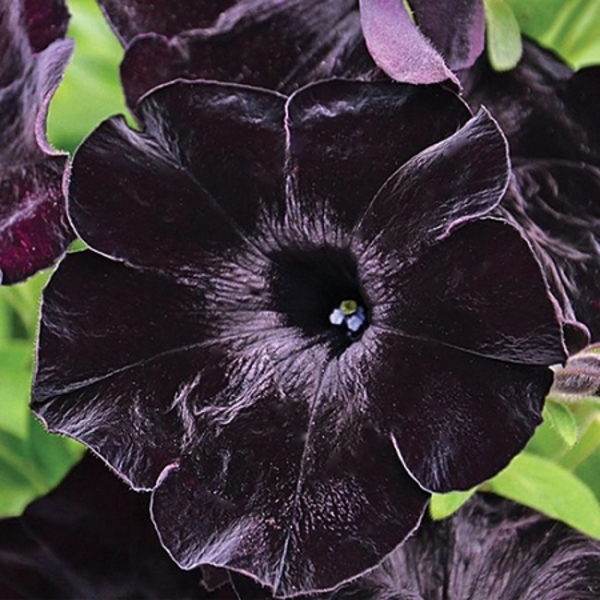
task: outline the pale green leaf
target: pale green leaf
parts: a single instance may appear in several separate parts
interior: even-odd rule
[[[33,360],[33,350],[28,342],[20,340],[11,340],[0,345],[0,429],[6,431],[23,439],[27,437],[29,410],[28,404]]]
[[[486,37],[488,58],[493,68],[498,71],[506,71],[515,67],[522,56],[522,43],[519,25],[511,8],[505,0],[484,0],[486,19]]]
[[[600,415],[597,414],[591,418],[584,426],[577,444],[568,452],[563,455],[560,459],[560,464],[567,469],[572,471],[585,461],[595,452],[600,448]]]
[[[579,478],[561,466],[541,457],[526,453],[522,453],[513,459],[509,466],[486,484],[486,489],[537,510],[563,522],[593,537],[600,539],[600,504],[591,489]]]
[[[123,49],[102,15],[99,8],[94,0],[73,0],[68,3],[72,16],[68,35],[76,40],[75,52],[72,62],[67,69],[64,80],[51,103],[48,120],[48,136],[52,144],[61,149],[71,151],[105,118],[117,113],[127,113],[119,77],[119,65],[123,56]]]
[[[448,517],[455,513],[460,507],[464,505],[475,492],[476,488],[470,489],[472,490],[451,492],[444,494],[433,494],[431,500],[429,508],[431,516],[434,520],[440,520]]]
[[[580,68],[587,65],[600,64],[600,2],[596,0],[506,0],[512,8],[521,29],[524,34],[534,39],[544,46],[552,49],[560,55],[575,68]]]
[[[573,414],[568,407],[561,403],[551,400],[547,400],[543,417],[549,419],[550,423],[561,437],[568,447],[573,447],[577,441],[578,437],[578,428],[576,420]]]

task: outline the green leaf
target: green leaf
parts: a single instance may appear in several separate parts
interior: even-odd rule
[[[498,71],[506,71],[514,68],[520,60],[522,53],[522,42],[519,24],[511,8],[505,0],[484,0],[486,20],[486,37],[488,58],[493,68]]]
[[[26,438],[19,437],[10,432],[0,428],[0,517],[19,516],[31,501],[47,493],[58,484],[81,457],[85,450],[80,444],[63,437],[46,433],[42,425],[29,413],[30,436]]]
[[[559,402],[551,400],[547,400],[544,411],[544,418],[547,418],[569,448],[573,447],[577,441],[579,433],[577,423],[573,414],[567,406]]]
[[[85,449],[82,445],[75,441],[57,434],[48,433],[40,421],[31,414],[29,425],[29,444],[28,449],[29,455],[43,475],[48,486],[53,487],[59,483],[72,467],[83,455]]]
[[[43,478],[35,467],[28,459],[24,440],[0,428],[0,517],[19,515],[31,500],[47,491]]]
[[[0,297],[0,343],[10,339],[12,335],[12,312],[11,308],[9,304],[4,297]]]
[[[45,270],[30,278],[25,282],[10,286],[0,288],[0,297],[9,304],[14,312],[19,317],[22,332],[20,337],[28,339],[32,341],[35,337],[37,326],[39,303],[40,305],[41,292],[47,281],[50,274],[50,270]]]
[[[76,39],[76,50],[71,64],[67,69],[64,80],[51,103],[48,119],[48,138],[54,146],[72,152],[87,134],[108,116],[118,113],[127,113],[119,77],[119,65],[123,56],[123,49],[102,15],[99,8],[94,0],[70,0],[69,5],[72,16],[68,35]]]
[[[28,342],[17,340],[11,340],[0,345],[0,429],[23,439],[27,437],[29,410],[28,405],[33,357],[33,351]]]
[[[554,50],[575,68],[580,68],[587,65],[600,64],[600,2],[596,0],[506,0],[513,10],[522,32],[545,46]]]
[[[600,539],[600,504],[591,489],[579,478],[562,467],[541,457],[526,453],[522,453],[513,459],[507,468],[486,484],[486,489],[537,510],[563,522],[593,537]]]
[[[433,494],[431,500],[429,509],[431,516],[434,520],[440,520],[448,517],[455,513],[460,507],[464,505],[475,492],[477,488],[470,489],[472,490],[451,492],[444,494]]]
[[[574,471],[578,466],[584,462],[595,452],[600,448],[600,414],[596,414],[585,423],[578,442],[571,450],[563,455],[559,461],[562,466],[570,471]]]

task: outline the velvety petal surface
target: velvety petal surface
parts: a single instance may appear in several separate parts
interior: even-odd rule
[[[244,233],[253,233],[263,212],[274,211],[283,205],[284,187],[283,167],[285,162],[286,140],[283,126],[285,114],[285,97],[275,92],[237,85],[201,82],[191,83],[180,82],[158,89],[141,103],[140,110],[147,131],[162,146],[168,148],[172,157],[210,197]]]
[[[289,130],[290,173],[293,185],[293,200],[298,206],[288,208],[290,212],[299,211],[306,215],[323,214],[325,204],[334,212],[345,228],[352,228],[364,214],[369,202],[388,178],[404,163],[429,146],[451,135],[470,118],[470,114],[463,102],[454,93],[437,86],[422,87],[406,86],[395,83],[370,83],[346,81],[331,81],[308,86],[294,94],[289,101],[287,111],[287,126]]]
[[[167,36],[172,36],[186,30],[195,29],[208,26],[214,22],[221,12],[236,4],[240,0],[159,0],[149,3],[145,0],[97,0],[109,22],[121,40],[125,44],[138,34],[153,32]]]
[[[132,492],[96,458],[88,454],[55,491],[30,505],[22,517],[0,521],[0,597],[8,599],[46,600],[60,598],[176,598],[184,600],[233,600],[235,596],[232,590],[224,588],[209,594],[201,585],[202,575],[199,570],[188,572],[180,570],[160,545],[149,515],[147,495]]]
[[[449,67],[455,71],[471,67],[483,51],[485,42],[485,20],[483,0],[438,0],[434,2],[430,0],[411,0],[410,5],[414,13],[414,17],[421,32],[429,39],[444,58]]]
[[[388,430],[406,467],[424,488],[436,492],[445,492],[456,489],[466,490],[496,474],[523,448],[541,421],[542,402],[552,383],[552,372],[544,367],[520,365],[497,361],[438,344],[412,338],[372,326],[379,331],[368,346],[371,357],[359,366],[369,373],[370,386],[371,418],[384,430]]]
[[[34,52],[39,52],[43,50],[54,41],[65,37],[68,27],[69,15],[66,4],[64,0],[24,0],[24,22],[28,37],[30,46]]]
[[[375,263],[383,264],[389,258],[396,257],[399,267],[415,259],[425,246],[446,236],[461,223],[481,217],[498,205],[508,184],[509,172],[506,142],[495,121],[483,109],[457,132],[443,141],[431,146],[412,158],[389,177],[365,211],[354,232],[353,249],[367,278],[376,271]],[[384,292],[370,287],[370,304],[376,304]]]
[[[163,542],[178,563],[187,569],[203,562],[235,569],[247,574],[273,589],[276,597],[288,597],[333,587],[376,564],[417,526],[428,497],[408,475],[397,459],[391,444],[368,429],[358,430],[341,445],[326,434],[326,425],[316,414],[329,409],[315,408],[307,430],[305,409],[289,406],[282,411],[282,398],[265,399],[252,412],[244,415],[214,439],[208,439],[176,468],[168,472],[153,496],[153,514]]]
[[[600,592],[600,543],[556,521],[525,507],[490,494],[477,493],[451,518],[434,522],[427,515],[418,530],[375,569],[331,593],[317,595],[318,600],[463,600],[467,598],[512,598],[521,600],[595,600]],[[237,576],[232,579],[243,600],[268,600],[268,593],[250,585],[247,579]]]
[[[373,323],[420,339],[433,340],[483,356],[516,363],[536,365],[557,364],[566,360],[566,353],[562,347],[562,331],[557,319],[557,310],[552,302],[539,264],[528,245],[516,228],[499,220],[485,219],[466,224],[453,232],[449,237],[425,251],[414,264],[405,269],[395,270],[391,259],[385,264],[372,283],[381,287],[381,293],[389,299],[378,301],[373,311]]]
[[[283,200],[283,165],[284,161],[283,98],[276,94],[242,87],[199,83],[177,83],[157,91],[143,105],[146,133],[133,132],[120,117],[107,121],[96,130],[79,149],[73,161],[69,193],[70,216],[78,233],[90,246],[117,259],[170,271],[187,272],[209,271],[216,252],[244,244],[243,237],[256,229],[261,211]]]
[[[498,121],[509,140],[512,157],[579,160],[600,166],[600,125],[596,116],[600,100],[600,67],[585,68],[574,74],[567,66],[550,52],[542,49],[531,41],[524,40],[524,56],[515,69],[504,73],[495,72],[482,58],[475,68],[464,73],[465,97],[472,107],[486,106]]]
[[[375,62],[388,76],[398,81],[415,84],[428,84],[440,82],[449,79],[454,82],[458,81],[439,50],[434,45],[415,24],[411,18],[404,3],[398,0],[360,0],[360,8],[361,24],[367,47]],[[429,23],[434,27],[434,23],[431,19]]]
[[[594,600],[600,593],[600,544],[563,524],[522,506],[489,494],[477,494],[451,518],[441,521],[426,520],[416,534],[370,574],[356,583],[354,591],[359,599],[380,600],[417,600],[439,598],[442,589],[446,600],[462,600],[466,598],[512,598],[522,600],[561,600],[565,599]]]
[[[600,169],[585,163],[556,160],[534,160],[521,163],[514,171],[514,179],[502,205],[522,228],[539,256],[554,294],[558,299],[567,318],[577,318],[588,326],[594,340],[600,336],[600,253],[598,241],[600,237]]]
[[[68,20],[64,2],[49,1],[13,2],[3,0],[0,4],[0,274],[5,285],[19,281],[50,265],[65,251],[73,236],[66,219],[61,181],[66,157],[50,150],[44,136],[44,127],[48,103],[60,81],[72,52],[72,42],[56,39],[64,34]]]
[[[516,69],[506,73],[496,73],[483,59],[472,69],[463,73],[466,98],[472,106],[486,105],[498,120],[508,137],[516,176],[502,207],[524,230],[537,252],[566,321],[581,320],[590,328],[595,339],[599,334],[598,311],[595,307],[598,297],[597,274],[600,268],[597,254],[598,238],[595,225],[599,194],[597,169],[600,165],[600,123],[595,116],[600,105],[600,67],[590,67],[574,73],[553,54],[525,39],[523,57]]]
[[[66,256],[44,293],[44,312],[40,326],[36,380],[33,392],[32,407],[51,429],[63,431],[85,442],[105,458],[137,487],[152,488],[160,471],[178,456],[182,427],[177,415],[169,410],[169,404],[187,378],[195,376],[198,368],[193,361],[190,348],[199,341],[206,323],[202,316],[202,297],[193,289],[158,275],[127,267],[88,252]]]
[[[143,94],[157,85],[177,78],[218,80],[248,84],[288,93],[307,83],[332,77],[344,77],[371,78],[381,76],[366,49],[362,35],[356,0],[337,0],[330,2],[315,0],[246,0],[234,3],[222,2],[219,8],[223,11],[210,27],[203,23],[179,28],[174,37],[158,29],[147,29],[148,33],[134,38],[128,47],[121,71],[128,104],[133,107]],[[199,2],[198,10],[202,11],[207,2]]]
[[[63,253],[73,237],[65,212],[64,197],[60,183],[65,165],[65,157],[49,157],[42,162],[30,165],[14,167],[0,172],[0,275],[4,284],[11,284],[25,279],[40,270],[48,267]]]

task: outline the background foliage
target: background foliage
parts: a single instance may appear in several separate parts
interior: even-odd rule
[[[83,448],[72,440],[48,434],[28,409],[29,390],[34,364],[34,344],[41,291],[50,273],[42,273],[22,284],[0,288],[0,490],[0,516],[18,515],[33,498],[44,494],[57,484],[83,453]],[[481,487],[538,509],[600,539],[600,406],[597,398],[555,398],[547,401],[544,422],[524,452],[496,477]],[[118,69],[123,51],[93,0],[68,0],[73,17],[69,34],[76,39],[75,57],[51,106],[48,122],[49,139],[57,148],[73,152],[82,139],[102,120],[115,113],[127,113],[119,82]],[[522,33],[560,54],[574,69],[600,63],[600,3],[596,0],[485,0],[489,59],[500,70],[511,69],[520,57]],[[461,505],[474,490],[433,497],[431,513],[439,518],[449,515]]]

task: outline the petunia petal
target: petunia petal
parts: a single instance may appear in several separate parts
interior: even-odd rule
[[[147,91],[162,83],[178,78],[215,80],[247,84],[289,93],[302,85],[322,79],[345,76],[362,78],[382,76],[367,52],[362,36],[358,12],[355,0],[337,0],[330,2],[315,0],[245,0],[231,5],[223,4],[219,18],[209,27],[202,23],[179,29],[178,35],[169,39],[168,34],[160,35],[160,29],[148,29],[149,34],[137,36],[128,47],[121,71],[128,104],[134,109],[138,99]]]
[[[158,541],[148,510],[148,494],[135,494],[97,459],[88,454],[54,492],[30,505],[22,517],[0,521],[0,598],[39,600],[62,598],[180,598],[201,600],[235,598],[226,589],[210,594],[201,588],[202,575],[200,571],[184,572],[173,563]]]
[[[285,98],[274,92],[239,85],[199,82],[191,83],[179,82],[158,89],[141,103],[140,110],[144,124],[151,135],[169,148],[175,160],[210,196],[213,202],[219,205],[242,231],[249,232],[255,229],[261,211],[282,202],[284,193],[283,166],[285,159],[285,135],[283,130]]]
[[[67,31],[69,19],[69,14],[64,0],[24,0],[24,24],[27,31],[30,46],[34,52],[40,52],[54,41],[65,37]]]
[[[511,156],[523,158],[579,160],[600,166],[600,125],[595,117],[600,101],[600,67],[590,67],[573,74],[569,68],[548,51],[542,49],[532,42],[525,40],[523,58],[514,70],[504,73],[497,73],[483,60],[464,74],[465,98],[474,109],[482,105],[486,106],[498,121],[510,142]]]
[[[12,167],[0,172],[0,276],[4,285],[21,281],[52,264],[64,251],[73,238],[72,232],[66,216],[61,181],[66,159],[58,156],[51,156],[33,164]]]
[[[376,64],[388,75],[397,81],[415,84],[429,84],[449,80],[458,84],[458,80],[446,63],[442,55],[412,21],[404,3],[400,0],[360,0],[360,11],[362,27],[367,46]]]
[[[554,294],[561,304],[566,319],[576,318],[588,326],[594,339],[600,337],[600,249],[597,242],[600,237],[600,168],[584,163],[560,160],[530,160],[518,166],[514,171],[514,178],[502,205],[523,229],[539,256]]]
[[[593,600],[600,591],[600,544],[563,524],[528,508],[490,494],[478,493],[462,508],[450,518],[442,521],[426,519],[416,534],[372,572],[347,588],[348,598],[420,600],[435,598],[443,588],[446,600],[461,600],[465,598],[512,598],[521,600],[564,599]],[[357,597],[350,595],[352,586]]]
[[[224,10],[240,2],[239,0],[159,0],[149,3],[145,0],[97,0],[107,19],[121,40],[125,44],[138,34],[154,32],[167,36],[173,36],[183,31],[210,26]]]
[[[387,179],[405,162],[429,146],[453,134],[471,116],[463,103],[454,93],[437,86],[424,87],[404,86],[394,83],[370,83],[350,81],[330,81],[308,86],[293,95],[288,103],[286,124],[289,130],[290,175],[293,179],[293,200],[298,206],[288,208],[290,212],[299,211],[306,215],[322,213],[324,204],[336,213],[336,218],[347,228],[352,228],[362,216],[372,198]]]
[[[72,42],[58,39],[66,28],[68,17],[64,2],[53,1],[10,2],[3,0],[0,4],[0,36],[3,41],[2,55],[0,59],[0,274],[5,285],[19,281],[50,265],[65,251],[73,236],[66,219],[62,189],[62,174],[67,157],[50,150],[43,133],[48,104],[61,79],[72,52]]]
[[[279,398],[263,399],[255,409],[225,429],[217,439],[208,439],[176,468],[168,471],[153,496],[153,513],[162,541],[182,567],[189,568],[204,562],[238,570],[271,587],[277,597],[288,597],[330,588],[373,566],[411,532],[419,522],[427,497],[410,478],[395,458],[392,446],[373,432],[362,432],[362,437],[334,447],[319,425],[315,425],[315,432],[307,431],[305,409],[288,407],[283,411]]]
[[[361,262],[367,271],[372,261],[386,262],[387,256],[396,257],[400,264],[410,261],[427,245],[444,237],[459,224],[485,215],[498,205],[508,184],[509,174],[506,141],[495,121],[483,109],[455,134],[425,150],[407,162],[391,176],[381,188],[365,212],[355,231],[353,245],[355,253],[362,257]]]
[[[138,487],[151,488],[163,467],[178,456],[182,428],[176,415],[170,413],[168,404],[186,378],[196,376],[197,366],[191,363],[185,351],[200,340],[207,320],[202,311],[202,297],[193,289],[158,275],[127,267],[88,252],[82,252],[65,257],[44,293],[44,313],[40,327],[36,380],[33,392],[32,407],[51,429],[63,431],[84,441],[108,460]]]
[[[433,2],[429,0],[410,0],[410,5],[414,12],[415,19],[420,30],[429,39],[444,58],[449,67],[455,71],[471,67],[484,49],[485,39],[485,21],[484,6],[482,0],[437,0]]]
[[[542,263],[553,292],[560,304],[565,322],[570,324],[565,333],[573,332],[573,320],[585,321],[595,338],[600,330],[597,305],[598,297],[597,274],[599,267],[597,245],[595,200],[598,196],[598,178],[596,170],[600,165],[600,123],[595,115],[600,104],[600,67],[589,67],[574,74],[558,57],[525,39],[523,58],[515,69],[506,73],[495,73],[483,58],[471,69],[462,73],[466,99],[474,108],[484,103],[498,120],[508,138],[513,159],[515,176],[501,209],[522,228],[530,240]],[[586,344],[585,328],[580,322],[578,334],[570,342],[576,344],[575,351]]]
[[[72,168],[69,203],[70,216],[78,233],[89,245],[106,254],[135,264],[153,266],[164,271],[181,270],[197,271],[200,266],[210,264],[213,252],[242,245],[242,234],[254,232],[262,208],[283,198],[283,99],[276,94],[221,84],[177,83],[157,91],[143,103],[147,133],[138,133],[130,130],[122,119],[113,119],[104,123],[89,137],[76,154]]]
[[[427,490],[442,492],[458,489],[466,490],[496,474],[523,448],[541,421],[541,411],[544,399],[552,383],[552,372],[544,367],[518,365],[489,359],[431,342],[415,339],[373,326],[377,330],[369,347],[372,356],[361,368],[369,370],[372,416],[382,430],[388,430],[397,448],[399,457],[418,482]]]
[[[374,283],[388,299],[378,300],[373,311],[373,323],[422,339],[433,340],[495,359],[524,364],[548,365],[566,361],[556,308],[550,299],[540,266],[527,243],[513,226],[499,220],[485,219],[466,224],[440,243],[426,250],[414,264],[404,269],[393,269],[393,260],[386,260]]]

